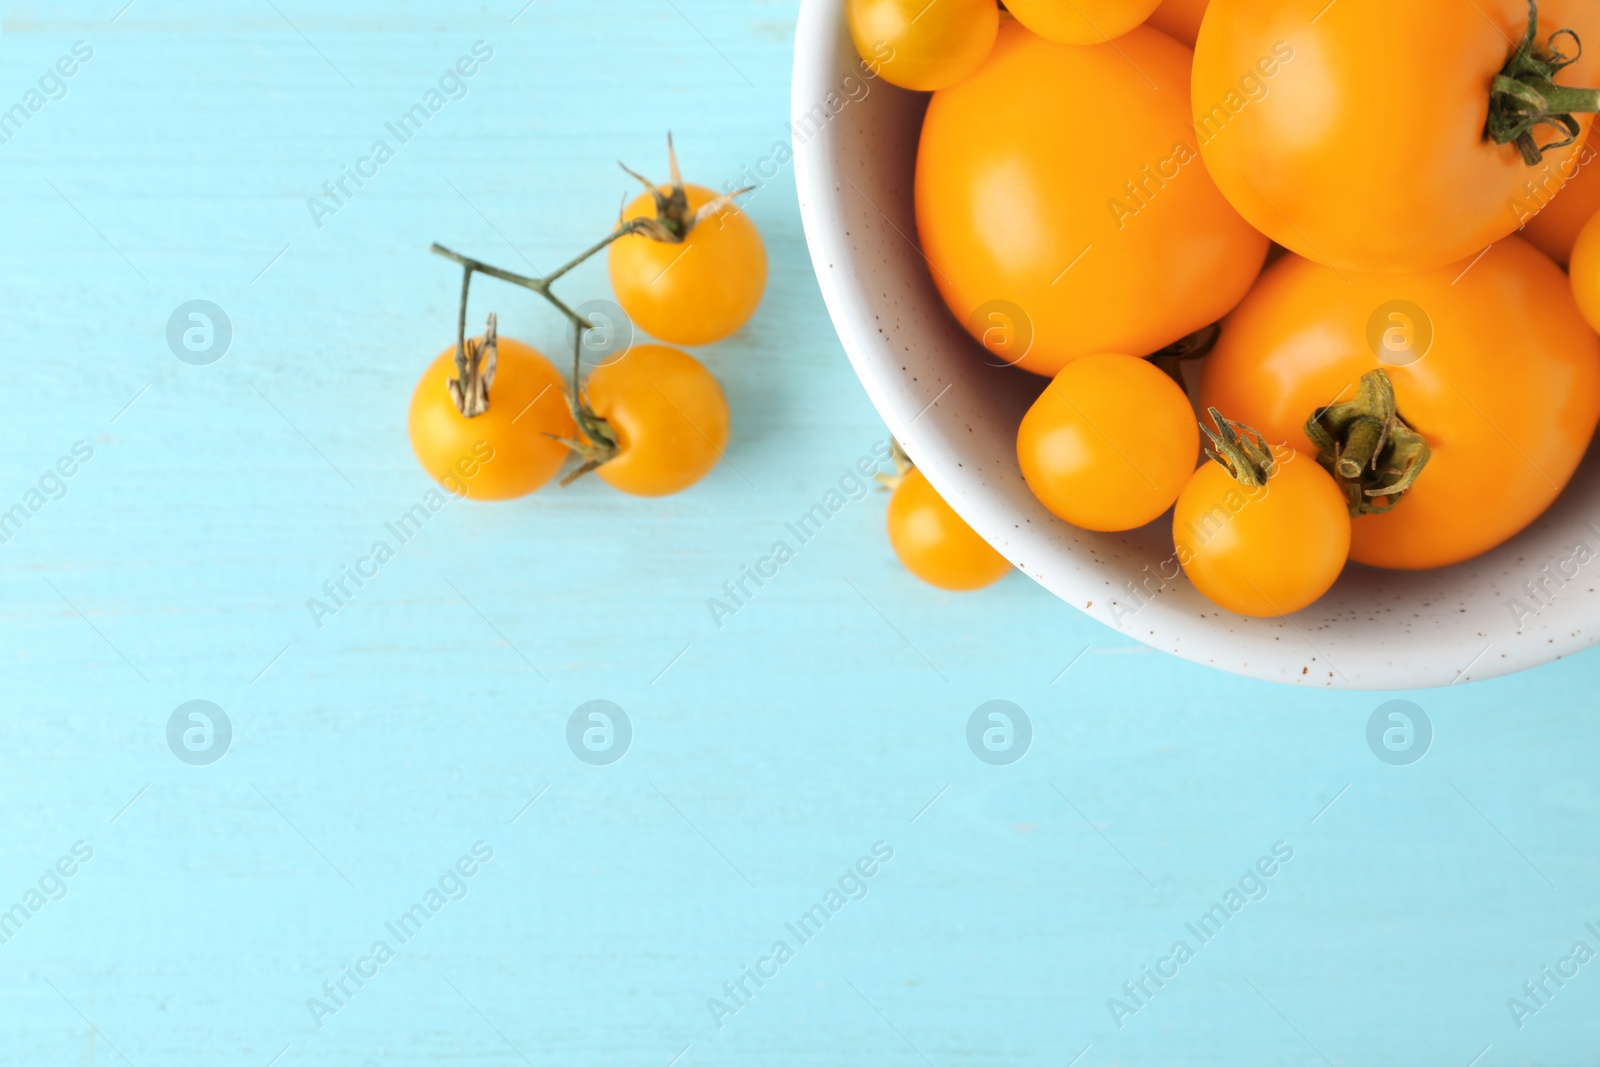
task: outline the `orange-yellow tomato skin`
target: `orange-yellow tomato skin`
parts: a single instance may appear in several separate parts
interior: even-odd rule
[[[1199,429],[1186,395],[1167,375],[1141,358],[1101,353],[1076,360],[1061,371],[1025,415],[1018,432],[1018,464],[1031,491],[1053,514],[1081,528],[1106,532],[1134,529],[1155,520],[1171,506],[1193,472],[1199,450]]]
[[[997,582],[1011,570],[1011,564],[975,532],[933,488],[919,469],[908,472],[891,495],[887,512],[888,535],[895,554],[913,575],[938,588],[959,592],[979,589]]]
[[[856,50],[875,75],[896,86],[917,91],[932,91],[954,85],[979,68],[993,46],[1000,18],[996,0],[886,0],[848,0],[847,20]]]
[[[933,95],[922,130],[914,187],[917,225],[935,284],[954,315],[998,356],[1037,374],[1052,375],[1079,356],[1102,352],[1151,353],[1217,320],[1243,296],[1262,266],[1268,243],[1225,202],[1202,165],[1188,129],[1190,50],[1159,31],[1138,27],[1113,43],[1083,47],[1052,43],[1006,19],[988,62],[967,81]],[[1086,85],[1117,101],[1114,117],[1086,126],[1063,118],[1081,112]],[[1014,329],[993,329],[1002,320]]]
[[[704,346],[723,339],[741,328],[758,309],[767,278],[767,259],[760,233],[742,210],[730,205],[694,227],[681,243],[664,243],[635,233],[617,240],[608,251],[609,276],[618,302],[635,326],[656,338],[674,345]],[[647,194],[633,201],[623,213],[629,219],[655,215],[654,199]],[[719,195],[699,185],[685,185],[691,212]]]
[[[1570,266],[1570,280],[1574,296],[1581,312],[1593,330],[1600,331],[1600,225],[1596,222],[1600,215],[1596,215],[1582,229],[1572,250]]]
[[[414,392],[408,415],[409,434],[415,454],[427,473],[451,492],[477,500],[504,500],[534,492],[556,475],[570,454],[568,447],[545,434],[574,438],[575,429],[560,373],[540,352],[512,338],[498,338],[498,370],[490,392],[489,410],[471,420],[459,414],[446,384],[455,374],[455,346],[448,347],[425,371]]]
[[[1350,398],[1361,375],[1382,368],[1392,380],[1401,417],[1428,441],[1433,455],[1413,488],[1391,511],[1354,519],[1351,557],[1358,562],[1401,570],[1439,567],[1473,558],[1517,534],[1545,510],[1574,473],[1600,420],[1600,341],[1581,315],[1559,267],[1525,241],[1512,237],[1495,244],[1480,260],[1417,275],[1342,273],[1291,254],[1274,265],[1225,323],[1218,347],[1206,358],[1200,401],[1260,431],[1267,440],[1313,453],[1303,425],[1314,412],[1339,398]]]
[[[619,454],[596,469],[594,474],[622,492],[640,496],[661,496],[679,492],[703,478],[723,456],[729,436],[730,420],[728,404],[718,382],[696,359],[676,349],[659,345],[635,345],[622,356],[593,370],[584,384],[584,395],[593,411],[608,422],[618,439]]]
[[[1565,184],[1553,190],[1542,190],[1537,187],[1523,198],[1521,209],[1539,212],[1524,225],[1521,235],[1564,267],[1568,265],[1580,231],[1600,210],[1600,149],[1596,149],[1594,130],[1591,126],[1590,138],[1578,154],[1567,159],[1561,171]]]
[[[1195,45],[1199,31],[1209,0],[1164,0],[1149,17],[1149,25],[1166,33],[1191,47]]]
[[[1343,497],[1332,477],[1311,458],[1281,446],[1273,448],[1276,465],[1265,486],[1244,487],[1218,462],[1203,463],[1180,494],[1174,512],[1174,538],[1178,562],[1197,589],[1220,607],[1250,617],[1276,617],[1299,611],[1321,597],[1337,580],[1349,556],[1352,526]]]
[[[1528,0],[1337,0],[1211,0],[1195,47],[1193,112],[1206,166],[1227,198],[1257,229],[1300,255],[1350,271],[1404,273],[1431,270],[1469,257],[1522,226],[1526,183],[1552,190],[1561,185],[1563,164],[1580,146],[1551,151],[1538,168],[1527,167],[1514,145],[1496,145],[1483,137],[1491,84],[1528,24]],[[1600,40],[1600,5],[1590,0],[1540,0],[1540,37],[1569,26],[1586,40]],[[1557,76],[1562,85],[1594,85],[1600,59],[1590,48],[1583,59]]]
[[[1077,45],[1098,44],[1121,36],[1147,20],[1161,0],[1020,0],[1007,0],[1007,8],[1020,22],[1033,32],[1052,41]]]

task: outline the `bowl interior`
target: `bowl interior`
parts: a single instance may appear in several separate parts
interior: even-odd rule
[[[1153,647],[1231,672],[1293,684],[1341,688],[1417,688],[1492,677],[1559,658],[1594,642],[1595,573],[1600,570],[1600,528],[1591,523],[1600,475],[1592,454],[1555,506],[1527,531],[1493,553],[1454,567],[1415,574],[1351,565],[1335,588],[1314,606],[1281,620],[1254,620],[1223,612],[1201,596],[1177,570],[1168,518],[1128,534],[1105,535],[1075,529],[1042,509],[1021,478],[1014,451],[1016,426],[1045,380],[1007,366],[975,342],[945,308],[918,247],[913,208],[913,169],[925,96],[897,89],[865,73],[843,23],[844,0],[804,0],[797,35],[792,104],[797,187],[808,244],[829,312],[855,370],[884,420],[937,489],[975,529],[1025,573],[1072,606]]]

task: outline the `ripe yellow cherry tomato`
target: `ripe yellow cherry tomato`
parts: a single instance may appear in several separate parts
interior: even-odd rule
[[[1209,0],[1164,0],[1149,17],[1149,25],[1166,33],[1191,47],[1196,43],[1199,31]]]
[[[888,503],[887,522],[890,544],[903,565],[917,577],[933,586],[952,591],[972,591],[996,583],[1012,569],[1010,563],[985,541],[936,492],[921,471],[913,468],[902,476]]]
[[[1580,310],[1593,329],[1600,332],[1600,225],[1596,225],[1600,217],[1598,213],[1582,228],[1572,251],[1570,267],[1570,279],[1572,288]]]
[[[1519,210],[1538,213],[1528,220],[1521,232],[1522,236],[1564,267],[1568,265],[1579,233],[1590,219],[1600,212],[1600,142],[1591,127],[1590,139],[1578,154],[1567,159],[1560,170],[1566,184],[1554,189],[1541,189],[1530,182],[1525,188]]]
[[[1226,203],[1198,157],[1189,128],[1190,50],[1159,31],[1139,26],[1113,43],[1081,47],[1048,42],[1006,19],[990,59],[968,80],[934,94],[923,125],[915,179],[916,221],[935,284],[954,315],[997,356],[1035,373],[1053,375],[1077,357],[1102,352],[1152,353],[1218,320],[1242,298],[1259,272],[1269,244]],[[1078,121],[1089,99],[1106,107],[1098,119]]]
[[[680,242],[664,242],[636,233],[617,239],[608,250],[609,275],[618,303],[636,326],[658,339],[677,345],[707,345],[726,338],[744,325],[759,306],[767,278],[767,257],[758,230],[736,205],[727,205],[694,226]],[[624,219],[657,217],[656,201],[648,193],[633,201],[624,212]],[[690,215],[719,195],[701,186],[685,185]],[[663,185],[662,192],[670,195],[672,187]]]
[[[1007,0],[1008,10],[1025,26],[1038,35],[1057,42],[1078,45],[1097,44],[1121,36],[1147,20],[1161,0]]]
[[[1600,340],[1580,315],[1565,277],[1551,260],[1517,237],[1497,242],[1479,261],[1410,276],[1344,273],[1290,254],[1267,270],[1253,291],[1224,323],[1219,344],[1205,360],[1200,400],[1259,430],[1267,439],[1313,455],[1318,451],[1304,428],[1311,415],[1356,396],[1362,377],[1381,369],[1391,380],[1399,417],[1426,441],[1432,453],[1412,488],[1388,511],[1354,518],[1351,557],[1362,564],[1400,569],[1436,568],[1473,558],[1511,538],[1544,512],[1576,471],[1600,419]]]
[[[856,50],[873,72],[891,84],[918,91],[932,91],[956,84],[977,69],[992,48],[999,23],[997,0],[848,0],[847,19]]]
[[[570,438],[576,433],[561,375],[549,360],[525,343],[502,337],[497,339],[497,372],[489,391],[489,410],[470,419],[460,413],[447,385],[457,374],[454,345],[446,349],[426,370],[414,391],[407,423],[412,446],[426,472],[451,492],[477,500],[509,499],[534,492],[557,474],[570,453],[567,447],[547,434]]]
[[[1172,379],[1143,359],[1114,353],[1079,358],[1061,371],[1025,415],[1018,433],[1018,457],[1023,476],[1036,497],[1055,515],[1081,528],[1100,531],[1127,531],[1153,521],[1171,506],[1194,470],[1199,447],[1199,431],[1188,398]]]
[[[1205,165],[1229,201],[1260,231],[1302,256],[1349,271],[1414,274],[1466,259],[1523,225],[1526,182],[1553,191],[1561,186],[1563,164],[1581,145],[1552,149],[1531,166],[1514,143],[1497,144],[1485,135],[1487,118],[1508,113],[1491,105],[1491,87],[1530,26],[1528,0],[1246,0],[1211,0],[1196,45],[1192,97],[1194,120]],[[1535,49],[1577,55],[1576,38],[1550,35],[1569,28],[1584,42],[1583,58],[1554,75],[1558,87],[1593,86],[1600,71],[1600,5],[1590,0],[1539,0]],[[1557,144],[1567,134],[1548,125],[1531,130],[1529,147]],[[1575,115],[1580,143],[1591,116]]]
[[[701,363],[677,349],[659,345],[639,345],[593,371],[584,385],[584,399],[593,413],[605,420],[616,439],[616,454],[595,469],[596,475],[617,489],[637,496],[661,496],[678,492],[701,480],[723,455],[729,436],[729,409],[720,385]]]
[[[1206,462],[1195,472],[1177,500],[1174,515],[1174,537],[1178,562],[1197,589],[1220,607],[1248,617],[1273,617],[1291,614],[1315,602],[1336,582],[1348,558],[1352,528],[1344,497],[1331,476],[1310,457],[1280,445],[1272,449],[1271,473],[1263,483],[1246,486],[1222,462]]]

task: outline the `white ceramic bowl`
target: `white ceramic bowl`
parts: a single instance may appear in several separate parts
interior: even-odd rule
[[[1423,573],[1390,572],[1352,564],[1335,588],[1314,606],[1285,619],[1253,621],[1210,605],[1175,569],[1169,519],[1127,534],[1105,535],[1079,530],[1053,517],[1034,499],[1020,475],[1014,449],[1016,426],[1045,380],[998,363],[947,313],[918,248],[913,209],[913,163],[925,98],[864,76],[844,24],[844,0],[803,0],[797,32],[792,97],[796,181],[806,235],[825,302],[854,369],[887,424],[937,489],[975,529],[1025,573],[1072,606],[1153,647],[1231,672],[1297,685],[1369,689],[1422,688],[1493,677],[1560,658],[1594,643],[1600,602],[1600,508],[1600,470],[1592,454],[1556,505],[1529,530],[1489,555],[1455,567]]]

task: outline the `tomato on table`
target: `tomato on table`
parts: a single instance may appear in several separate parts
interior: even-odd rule
[[[1173,530],[1177,561],[1196,588],[1217,605],[1247,617],[1276,617],[1294,613],[1314,603],[1334,584],[1348,560],[1352,525],[1343,497],[1332,477],[1311,458],[1283,445],[1268,447],[1255,430],[1229,421],[1213,408],[1208,412],[1216,430],[1207,427],[1210,461],[1200,465],[1183,489],[1174,508]]]
[[[915,206],[918,229],[939,292],[955,316],[998,357],[1035,373],[1053,375],[1077,357],[1104,352],[1151,353],[1216,321],[1241,299],[1261,268],[1268,243],[1225,202],[1200,161],[1188,129],[1191,50],[1156,30],[1140,26],[1112,43],[1080,47],[1045,41],[1012,20],[1004,20],[993,52],[979,71],[958,85],[934,94],[924,122],[916,167]],[[1013,331],[992,329],[1002,319]]]
[[[496,337],[497,365],[492,381],[486,384],[487,409],[471,418],[462,413],[448,383],[458,377],[455,345],[443,351],[424,373],[415,390],[409,407],[408,428],[414,452],[427,473],[455,494],[482,501],[516,498],[539,489],[558,473],[570,452],[556,437],[572,437],[575,429],[561,375],[552,363],[532,347],[510,338]],[[481,348],[486,338],[470,338],[466,344]]]
[[[1553,192],[1578,144],[1547,148],[1535,164],[1523,155],[1588,132],[1591,116],[1573,115],[1571,131],[1540,124],[1526,133],[1525,143],[1496,143],[1485,136],[1487,116],[1509,116],[1507,96],[1491,107],[1491,86],[1530,27],[1528,0],[1257,0],[1211,0],[1195,47],[1193,114],[1205,164],[1227,198],[1258,230],[1302,256],[1350,271],[1406,273],[1431,270],[1472,256],[1522,225],[1526,182]],[[1553,46],[1577,54],[1572,38],[1550,34],[1570,28],[1589,46],[1581,59],[1555,73],[1557,86],[1593,86],[1600,70],[1600,5],[1590,0],[1539,0],[1535,51],[1548,56]]]
[[[640,496],[664,496],[684,490],[705,476],[724,454],[730,431],[729,407],[720,385],[704,366],[687,354],[668,346],[634,345],[620,357],[593,370],[584,384],[583,397],[586,412],[604,421],[602,426],[584,425],[581,451],[590,459],[578,472],[592,469],[596,476],[623,492]]]
[[[926,583],[952,592],[972,591],[992,585],[1011,571],[1011,564],[976,533],[934,489],[920,470],[912,467],[890,480],[893,486],[886,517],[889,540],[896,555],[907,570]]]
[[[978,68],[993,46],[1000,19],[997,0],[848,0],[846,16],[856,50],[874,74],[894,85],[917,91],[932,91],[956,84]]]
[[[744,325],[756,311],[765,288],[768,266],[763,242],[753,222],[735,205],[728,202],[691,227],[679,240],[665,241],[638,232],[617,239],[608,250],[609,275],[617,301],[634,324],[652,336],[674,345],[707,345],[726,338]],[[700,185],[681,185],[687,199],[687,208],[676,212],[690,218],[721,195]],[[624,211],[624,220],[658,218],[657,196],[647,193],[634,200]],[[661,186],[660,195],[670,198],[676,186]]]
[[[1575,472],[1600,419],[1600,339],[1582,318],[1563,273],[1550,259],[1518,237],[1496,243],[1478,262],[1404,277],[1344,272],[1290,254],[1272,267],[1228,319],[1202,373],[1201,402],[1258,429],[1270,442],[1317,454],[1306,427],[1311,417],[1360,394],[1365,376],[1381,369],[1391,383],[1398,420],[1423,438],[1430,453],[1413,486],[1397,499],[1373,497],[1372,505],[1390,509],[1354,518],[1351,557],[1361,563],[1400,569],[1434,568],[1473,558],[1512,537],[1544,512]]]
[[[1054,515],[1081,528],[1107,532],[1134,529],[1153,521],[1170,507],[1194,470],[1199,448],[1199,431],[1187,397],[1170,377],[1143,359],[1117,354],[1098,354],[1075,360],[1058,374],[1025,415],[1016,438],[1019,464],[1030,490]]]

